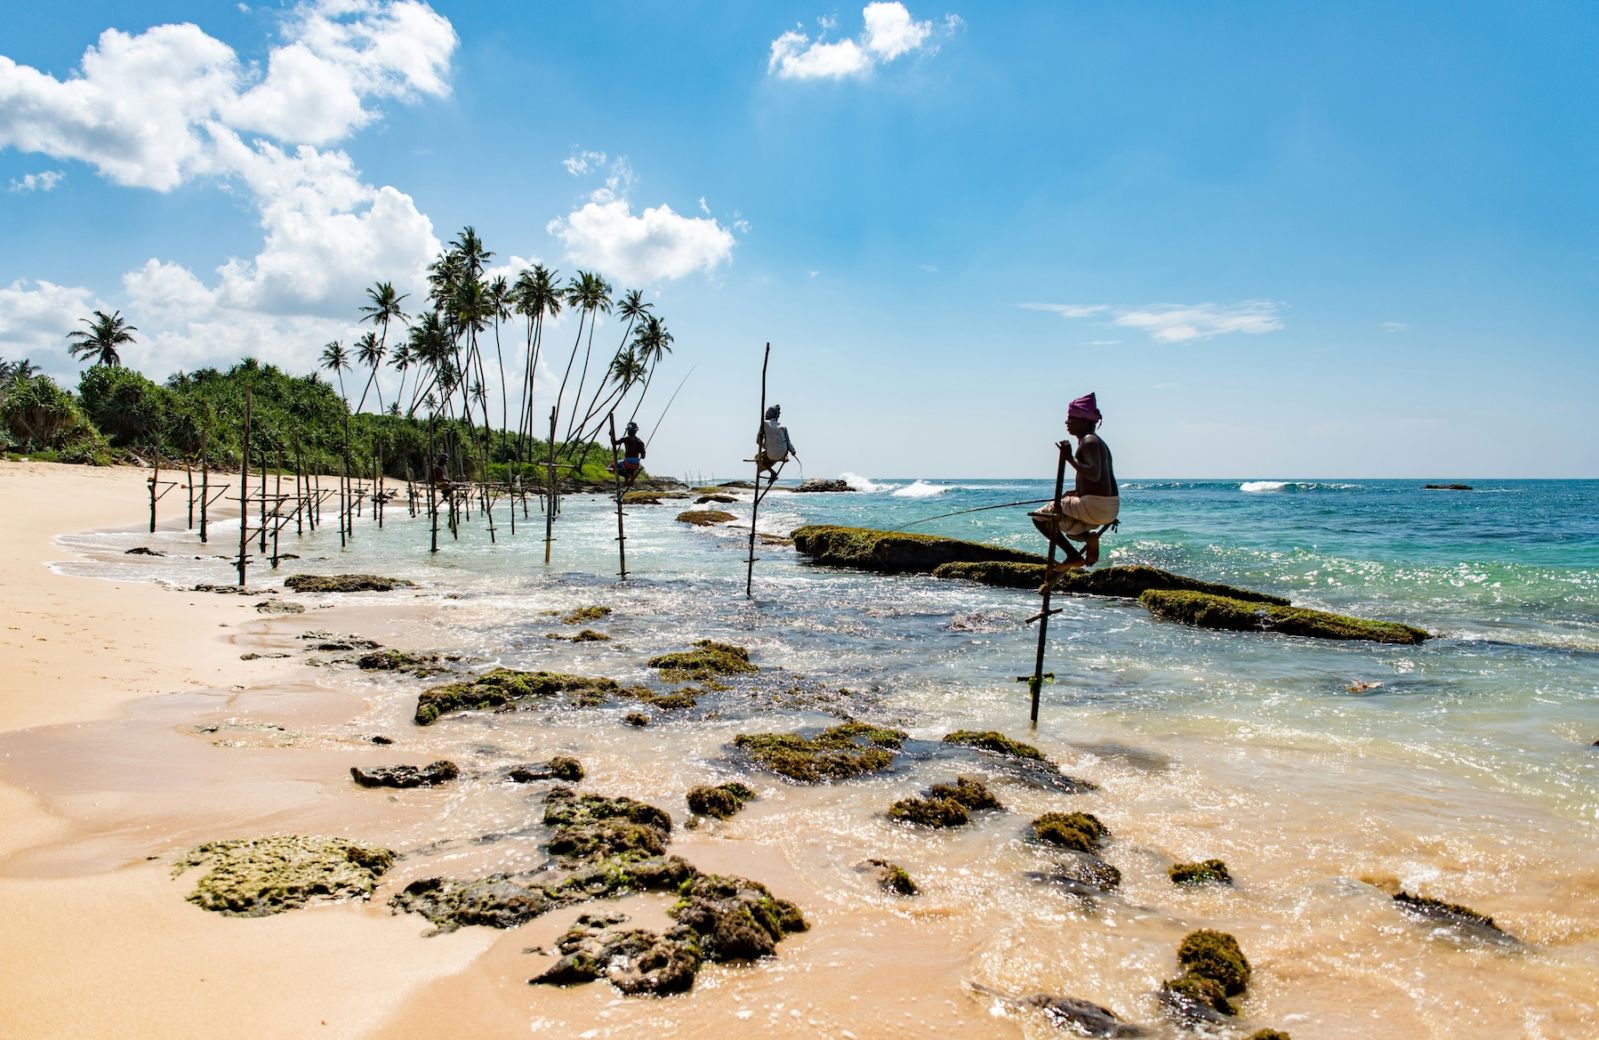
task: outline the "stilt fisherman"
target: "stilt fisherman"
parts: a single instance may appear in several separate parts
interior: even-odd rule
[[[1110,449],[1096,432],[1103,419],[1093,392],[1070,402],[1065,423],[1068,433],[1078,441],[1075,454],[1069,441],[1057,442],[1057,446],[1075,473],[1075,488],[1058,500],[1030,514],[1037,529],[1066,555],[1061,567],[1069,570],[1093,565],[1099,559],[1099,540],[1101,529],[1118,519],[1119,496]],[[1071,541],[1084,542],[1084,550],[1079,552]]]

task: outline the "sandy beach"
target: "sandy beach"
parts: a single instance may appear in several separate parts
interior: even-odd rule
[[[1275,1022],[1300,1037],[1579,1037],[1595,1014],[1590,905],[1599,869],[1578,828],[1544,802],[1438,769],[1385,741],[1351,754],[1313,734],[1201,716],[1179,724],[1053,704],[1032,741],[1100,791],[1071,798],[1024,783],[991,762],[920,753],[889,777],[832,785],[794,785],[728,757],[733,736],[779,714],[860,712],[931,740],[975,717],[1010,726],[1018,718],[1008,682],[990,700],[894,698],[894,688],[917,689],[922,646],[959,656],[963,642],[1010,630],[1011,593],[980,593],[947,583],[903,585],[902,604],[826,604],[808,625],[902,644],[911,655],[849,675],[854,692],[811,681],[835,651],[711,583],[650,580],[661,546],[686,545],[718,561],[717,535],[673,523],[670,507],[634,509],[640,584],[575,571],[530,578],[484,543],[445,563],[394,554],[421,530],[377,532],[367,517],[354,535],[366,567],[385,561],[423,584],[373,598],[289,594],[266,566],[252,570],[252,596],[178,591],[175,583],[81,577],[71,573],[222,573],[227,547],[181,534],[179,495],[162,506],[162,558],[134,565],[122,546],[144,545],[144,471],[4,463],[6,671],[0,703],[0,912],[5,916],[0,1034],[9,1037],[283,1035],[695,1036],[728,1023],[766,1035],[816,1037],[1055,1036],[1061,1028],[1018,1000],[1036,993],[1088,997],[1170,1037],[1156,995],[1179,937],[1198,926],[1237,933],[1253,961],[1247,1028]],[[580,790],[639,798],[672,814],[671,850],[701,870],[752,877],[801,908],[810,927],[753,964],[707,966],[689,994],[661,999],[624,996],[604,981],[562,989],[527,985],[582,912],[614,909],[644,928],[666,929],[671,899],[659,892],[556,908],[514,928],[467,927],[437,935],[424,917],[391,909],[392,898],[420,877],[474,878],[537,867],[550,838],[536,823],[548,786],[505,783],[507,764],[576,754],[590,772]],[[460,675],[503,661],[592,675],[638,675],[643,656],[683,644],[702,623],[749,643],[763,675],[711,709],[625,726],[621,708],[464,714],[424,727],[411,719],[424,678],[362,671],[302,638],[311,629],[399,649],[461,653]],[[253,919],[209,913],[188,901],[197,872],[173,873],[187,850],[209,841],[280,834],[338,836],[399,852],[370,901],[346,900]],[[1059,863],[1018,831],[1030,814],[1078,805],[1103,815],[1113,829],[1122,890],[1089,900],[1036,879]],[[885,806],[960,768],[993,783],[1008,810],[952,832],[930,832],[889,822]],[[1526,949],[1433,933],[1392,910],[1381,886],[1403,883],[1490,909]],[[458,783],[403,791],[363,790],[348,769],[443,758],[463,764]],[[753,785],[757,800],[734,819],[685,827],[684,790],[736,777]],[[1172,861],[1222,854],[1241,880],[1237,888],[1179,893],[1165,875]],[[868,854],[910,865],[925,891],[912,901],[880,893],[861,871]],[[569,642],[576,629],[548,616],[602,598],[617,609],[603,624],[615,642]],[[605,508],[573,501],[562,552],[609,531]],[[1134,684],[1142,662],[1097,661],[1078,681]],[[335,538],[296,545],[311,569],[348,567]],[[1119,618],[1113,604],[1069,603],[1083,631]],[[808,573],[790,557],[774,559],[767,580],[850,581]],[[452,568],[488,552],[509,570],[487,578]],[[304,614],[258,613],[256,603],[303,604]]]

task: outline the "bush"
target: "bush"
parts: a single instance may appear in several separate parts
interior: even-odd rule
[[[79,397],[84,414],[114,446],[161,448],[171,424],[174,398],[170,391],[154,383],[136,371],[123,367],[97,365],[86,370],[79,379]]]
[[[70,394],[59,387],[48,376],[39,375],[11,384],[0,408],[0,417],[10,434],[28,450],[35,451],[60,448],[84,431],[93,432]]]

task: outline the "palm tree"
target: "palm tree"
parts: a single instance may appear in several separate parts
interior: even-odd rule
[[[502,431],[508,428],[508,401],[499,331],[501,321],[509,318],[511,314],[512,295],[510,285],[503,276],[498,276],[489,282],[486,291],[486,301],[494,326],[494,334],[502,400]]]
[[[648,371],[638,398],[629,417],[630,422],[635,420],[651,382],[656,368],[665,355],[671,353],[671,344],[675,339],[658,317],[652,315],[647,318],[636,339],[639,349],[640,359],[648,363]]]
[[[646,317],[652,308],[651,304],[644,302],[640,290],[634,289],[625,293],[616,306],[616,312],[627,320],[623,333],[611,360],[607,364],[607,374],[611,372],[616,362],[627,348],[635,325],[642,318]],[[583,440],[589,421],[602,413],[599,405],[601,395],[605,388],[605,381],[603,377],[595,389],[589,405],[578,424],[579,440]],[[611,395],[606,395],[606,401],[610,400]],[[593,432],[598,434],[598,425]]]
[[[40,371],[39,366],[32,364],[30,360],[25,358],[15,362],[8,362],[0,357],[0,385],[24,381],[31,378]]]
[[[593,273],[580,271],[577,276],[570,280],[565,292],[567,305],[581,310],[577,335],[558,395],[556,406],[557,412],[564,396],[571,369],[574,363],[578,346],[582,344],[585,318],[589,325],[589,337],[583,372],[585,378],[592,346],[592,339],[595,314],[600,311],[607,313],[611,311],[610,287],[601,277]],[[581,376],[575,399],[581,398],[584,380]],[[570,420],[565,439],[571,440],[573,424]]]
[[[411,342],[407,340],[401,342],[391,357],[389,365],[400,373],[401,381],[391,410],[391,414],[399,414],[399,402],[404,399],[404,385],[408,369],[412,366],[414,359],[412,352]]]
[[[348,405],[341,373],[350,367],[347,353],[340,342],[336,340],[326,344],[321,355],[321,368],[335,372],[338,378],[341,398]]]
[[[440,381],[445,365],[449,363],[451,350],[449,335],[443,318],[436,312],[428,312],[423,314],[418,322],[412,327],[410,348],[415,363],[422,367],[426,377],[419,376],[414,389],[407,415],[412,415],[420,403]],[[428,412],[432,412],[433,406],[429,405]]]
[[[557,284],[558,273],[538,264],[530,271],[524,270],[518,277],[513,290],[516,311],[525,316],[528,322],[527,345],[523,381],[523,400],[519,430],[525,429],[532,436],[533,394],[537,363],[542,342],[542,327],[545,316],[557,317],[563,304],[563,296]]]
[[[370,369],[369,378],[355,411],[360,412],[363,406],[367,392],[374,386],[376,373],[381,364],[385,353],[384,346],[373,332],[367,331],[356,342],[356,360]],[[380,411],[383,407],[380,384],[377,389]]]
[[[127,324],[118,311],[108,316],[103,311],[95,310],[92,318],[79,319],[89,326],[89,331],[76,331],[69,333],[67,339],[76,341],[69,351],[78,360],[94,359],[93,364],[114,367],[122,364],[118,347],[135,341],[132,332],[139,331],[134,327]]]
[[[361,307],[363,314],[362,322],[369,321],[381,327],[380,346],[375,356],[380,360],[386,352],[386,339],[390,323],[395,320],[405,323],[409,319],[399,304],[408,297],[404,294],[398,294],[391,282],[378,282],[366,290],[370,303]],[[371,387],[376,375],[377,367],[374,362],[367,389]],[[363,404],[367,392],[364,388],[362,399]],[[379,388],[379,400],[381,408],[381,389]]]

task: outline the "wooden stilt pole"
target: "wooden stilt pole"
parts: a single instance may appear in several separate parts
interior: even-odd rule
[[[547,470],[545,562],[547,567],[551,560],[551,548],[553,537],[553,518],[557,507],[555,477],[555,442],[557,417],[556,408],[552,406],[550,415],[549,454]]]
[[[267,457],[264,447],[260,462],[259,491],[260,495],[259,532],[259,551],[265,555],[267,538],[267,492],[266,483]]]
[[[761,450],[756,451],[755,488],[752,498],[752,511],[748,551],[746,594],[747,598],[752,598],[753,572],[753,565],[755,561],[756,526],[760,497],[761,468],[760,464]],[[763,356],[761,384],[760,423],[765,424],[767,373],[771,345],[767,342]]]
[[[200,541],[205,544],[208,540],[208,533],[209,477],[209,459],[207,446],[203,441],[201,450],[202,476],[200,510]]]
[[[612,443],[613,471],[615,478],[615,499],[618,534],[617,538],[620,564],[620,579],[625,581],[627,576],[625,549],[625,534],[623,514],[623,482],[617,450],[615,415],[613,410],[608,417],[610,437]]]
[[[252,390],[247,384],[243,430],[243,448],[241,456],[240,509],[240,539],[238,563],[239,586],[243,589],[246,585],[249,542],[248,519],[249,515],[248,504],[248,469],[252,396]]]
[[[1027,620],[1039,622],[1039,628],[1034,671],[1030,677],[1023,677],[1029,684],[1031,698],[1030,715],[1031,726],[1036,728],[1038,721],[1042,685],[1045,679],[1044,665],[1049,617],[1061,611],[1051,609],[1051,600],[1054,583],[1054,571],[1057,547],[1052,537],[1049,541],[1048,563],[1045,571],[1046,578],[1042,590],[1042,604],[1040,613]],[[1066,450],[1061,448],[1055,485],[1054,500],[1057,510],[1063,493],[1064,478],[1066,466]]]
[[[438,550],[438,513],[435,478],[436,458],[434,436],[434,420],[430,417],[429,422],[428,445],[428,510],[431,520],[431,552],[436,554]]]
[[[187,527],[192,530],[194,526],[194,512],[195,502],[192,458],[186,457],[185,461],[188,507]]]
[[[149,529],[150,533],[155,533],[157,521],[157,487],[159,478],[160,460],[158,451],[153,456],[152,476],[148,479],[150,502],[149,506],[150,512]]]

